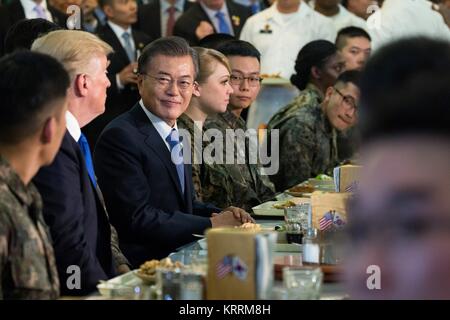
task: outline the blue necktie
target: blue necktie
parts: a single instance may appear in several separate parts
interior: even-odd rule
[[[167,137],[166,140],[168,143],[170,147],[171,157],[173,163],[175,164],[179,180],[182,193],[184,193],[184,170],[183,155],[182,148],[181,144],[179,140],[179,134],[178,132],[174,127],[171,132]]]
[[[95,187],[96,185],[96,180],[95,175],[92,158],[88,142],[84,134],[82,132],[78,142],[78,143],[82,152],[84,156],[87,169],[90,178]]]
[[[135,52],[132,47],[131,41],[130,37],[132,36],[127,32],[124,32],[122,35],[123,38],[125,43],[125,47],[124,48],[126,52],[130,62],[134,62],[135,60]]]
[[[219,22],[219,32],[222,33],[227,34],[231,34],[230,28],[229,27],[225,19],[224,13],[220,11],[218,11],[215,15]]]
[[[259,12],[259,5],[258,1],[255,1],[255,2],[251,4],[251,8],[252,14],[254,14],[258,12]]]

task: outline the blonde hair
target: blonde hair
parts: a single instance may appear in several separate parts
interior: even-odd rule
[[[198,47],[194,47],[198,54],[199,58],[199,71],[197,76],[196,81],[200,84],[204,83],[209,78],[216,68],[215,67],[217,63],[220,63],[227,68],[227,69],[231,74],[231,69],[230,65],[226,56],[219,52],[213,49]]]
[[[50,55],[63,64],[64,67],[69,74],[71,81],[73,81],[76,75],[80,73],[86,73],[87,65],[94,55],[103,54],[107,56],[114,51],[111,46],[94,35],[87,32],[74,30],[59,30],[48,33],[34,41],[30,50]]]

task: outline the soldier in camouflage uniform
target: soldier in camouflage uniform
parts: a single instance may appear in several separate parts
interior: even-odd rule
[[[69,77],[62,65],[52,58],[41,54],[26,52],[19,52],[3,58],[0,62],[0,95],[2,99],[0,106],[0,299],[56,299],[59,295],[59,282],[54,253],[48,228],[43,218],[41,197],[31,180],[41,166],[50,164],[60,146],[65,129],[66,93],[69,86]]]
[[[227,206],[227,201],[231,201],[231,203],[248,211],[253,207],[261,203],[274,198],[274,193],[273,186],[267,176],[261,175],[259,165],[250,163],[249,158],[249,148],[250,142],[248,138],[245,139],[245,152],[237,142],[237,139],[230,141],[226,135],[226,131],[231,129],[236,133],[238,129],[244,132],[247,130],[244,120],[228,109],[225,113],[207,119],[205,126],[205,130],[212,129],[218,130],[222,133],[224,138],[223,143],[224,149],[227,144],[233,144],[234,156],[234,164],[214,164],[210,165],[204,176],[202,181],[203,187],[203,194],[205,201],[211,202],[219,206]],[[237,161],[238,157],[245,159],[245,163],[241,164]],[[223,158],[226,159],[225,148]]]
[[[278,111],[270,120],[268,124],[268,129],[279,128],[281,124],[292,117],[296,115],[300,108],[304,106],[309,106],[311,105],[316,106],[323,101],[323,94],[317,86],[312,83],[308,83],[305,89],[290,103]]]
[[[254,206],[273,198],[274,194],[273,186],[267,177],[260,174],[258,164],[251,164],[249,160],[249,140],[245,139],[245,150],[235,141],[230,141],[234,146],[234,164],[211,164],[202,176],[203,197],[205,201],[210,202],[216,205],[225,207],[232,204],[242,208],[248,211]],[[218,50],[225,54],[229,60],[232,68],[231,83],[234,91],[230,98],[230,102],[226,112],[207,119],[205,125],[205,131],[209,129],[218,129],[224,137],[223,146],[226,147],[226,129],[236,132],[247,130],[244,120],[240,116],[241,112],[250,106],[257,96],[260,89],[260,55],[256,48],[246,41],[229,41],[218,47]],[[240,156],[246,162],[240,165],[236,160]],[[224,150],[223,158],[225,162],[226,155]]]
[[[344,68],[345,64],[344,60],[340,55],[335,45],[329,41],[323,40],[317,40],[309,43],[302,48],[299,52],[296,60],[295,69],[296,73],[291,76],[291,83],[300,90],[299,96],[286,106],[277,112],[270,120],[268,124],[268,129],[279,127],[281,123],[288,119],[298,111],[303,106],[320,104],[323,101],[325,90],[334,84],[337,78]]]
[[[0,299],[56,299],[59,295],[59,283],[52,244],[51,243],[49,231],[44,221],[42,213],[42,200],[36,188],[30,183],[27,187],[4,158],[0,156],[0,288]]]
[[[356,84],[359,76],[359,71],[347,71],[340,75],[335,86],[328,88],[323,103],[319,105],[310,105],[302,107],[297,114],[288,119],[279,127],[280,133],[280,149],[279,170],[277,174],[271,177],[276,186],[277,190],[284,190],[318,174],[325,173],[330,174],[332,169],[339,163],[337,140],[337,132],[345,130],[357,124],[356,107],[359,96],[359,90]]]
[[[200,144],[195,142],[194,138],[199,137],[203,138],[203,125],[207,117],[225,111],[229,97],[233,90],[229,83],[229,79],[231,70],[227,58],[222,54],[216,50],[197,47],[195,49],[199,56],[199,72],[196,80],[198,84],[197,89],[199,91],[194,92],[187,110],[177,120],[178,127],[185,130],[189,133],[190,145],[183,145],[185,151],[189,150],[191,154],[192,172],[193,183],[197,200],[204,202],[201,178],[209,168],[208,164],[203,162],[202,156],[203,150],[203,141],[200,139]],[[184,134],[180,130],[180,135]],[[229,207],[225,205],[223,208]]]

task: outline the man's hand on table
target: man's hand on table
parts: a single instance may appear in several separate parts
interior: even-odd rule
[[[231,226],[239,226],[243,223],[255,223],[254,219],[245,210],[235,207],[229,207],[225,209],[220,213],[213,213],[211,219],[212,227]]]
[[[241,221],[241,223],[255,223],[255,220],[251,217],[249,213],[244,210],[243,209],[231,206],[229,207],[224,209],[224,211],[230,211],[234,213],[235,218]]]

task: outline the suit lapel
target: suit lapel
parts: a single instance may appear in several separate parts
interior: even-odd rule
[[[144,40],[140,35],[139,32],[132,30],[132,35],[135,45],[135,51],[137,56],[138,54],[137,55],[138,49],[141,54],[142,52],[142,51],[146,44]]]
[[[10,4],[9,9],[10,19],[11,23],[14,23],[20,20],[25,19],[25,13],[20,1],[18,0]]]
[[[108,43],[112,46],[115,52],[120,58],[120,60],[127,61],[128,63],[126,64],[130,63],[130,61],[127,54],[120,41],[117,37],[113,30],[112,30],[108,24],[106,24],[103,29],[104,36],[108,38],[109,39]]]
[[[218,34],[218,30],[216,30],[214,23],[210,19],[206,12],[204,10],[199,3],[195,4],[197,5],[198,13],[197,11],[198,17],[198,18],[194,20],[200,21],[205,20],[209,22],[213,28],[216,34],[217,32]]]
[[[159,1],[158,0],[155,4],[155,10],[152,10],[152,15],[153,27],[155,31],[155,34],[159,36],[157,37],[162,37],[161,22],[161,17],[160,10],[161,10]]]
[[[88,173],[84,157],[81,150],[79,145],[78,144],[73,138],[67,130],[66,132],[66,136],[67,134],[70,138],[71,143],[72,142],[73,147],[76,151],[80,160],[81,164],[80,164],[82,172],[83,175],[88,179],[91,186],[94,192],[95,200],[99,202],[100,203],[106,217],[108,221],[110,219],[109,218],[106,207],[102,192],[101,191],[98,184],[94,185]]]
[[[226,3],[228,8],[228,12],[230,17],[231,24],[235,35],[239,35],[242,27],[242,21],[240,21],[241,17],[240,13],[231,1],[227,1]],[[232,18],[234,17],[238,19],[236,21]]]
[[[170,153],[165,143],[139,104],[136,104],[130,112],[135,119],[138,130],[146,136],[145,143],[149,146],[162,162],[168,171],[173,183],[175,185],[179,195],[185,202],[185,198],[182,192],[177,173],[176,167],[172,161]],[[186,184],[186,169],[185,171],[185,186]]]

